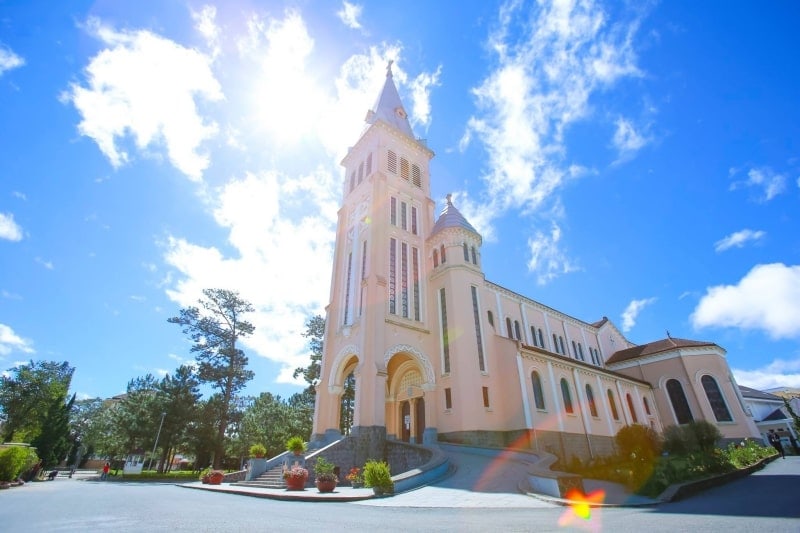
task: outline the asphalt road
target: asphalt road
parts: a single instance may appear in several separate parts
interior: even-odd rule
[[[750,476],[679,502],[650,507],[593,509],[588,519],[580,518],[572,508],[555,506],[495,507],[419,507],[320,502],[287,502],[187,489],[171,485],[139,483],[98,482],[61,479],[51,482],[39,482],[0,492],[0,530],[45,532],[72,531],[205,531],[226,532],[275,531],[380,532],[437,531],[447,532],[508,531],[718,532],[800,532],[800,457],[790,457],[785,460],[778,459]]]

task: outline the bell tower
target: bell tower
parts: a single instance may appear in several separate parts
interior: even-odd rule
[[[415,137],[393,79],[392,65],[389,61],[384,85],[374,106],[367,112],[363,132],[343,159],[342,201],[338,216],[330,297],[328,305],[320,381],[317,387],[312,442],[327,443],[340,437],[340,406],[346,380],[352,373],[355,379],[355,407],[352,434],[375,444],[400,432],[400,411],[391,404],[398,390],[391,391],[391,375],[399,371],[420,377],[404,379],[402,390],[422,397],[423,391],[432,387],[435,373],[426,351],[434,310],[428,308],[428,266],[426,238],[433,227],[434,202],[430,198],[429,163],[434,154],[423,142]]]

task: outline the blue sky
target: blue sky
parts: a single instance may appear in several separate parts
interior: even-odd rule
[[[256,334],[244,345],[256,375],[247,392],[271,391],[286,396],[301,389],[291,381],[291,369],[305,364],[304,321],[327,304],[335,223],[343,177],[338,163],[357,138],[382,85],[388,58],[415,131],[436,153],[430,172],[438,212],[447,193],[484,237],[482,256],[487,279],[590,323],[607,315],[636,344],[671,336],[718,342],[725,350],[739,384],[761,388],[800,385],[800,77],[797,2],[496,2],[314,2],[21,2],[0,0],[0,368],[31,359],[67,360],[77,368],[72,387],[81,397],[115,395],[135,376],[168,373],[190,359],[188,340],[167,319],[197,300],[203,287],[230,287],[255,304]]]

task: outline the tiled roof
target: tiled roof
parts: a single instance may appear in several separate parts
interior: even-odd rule
[[[696,341],[671,337],[629,348],[615,352],[605,363],[612,364],[647,356],[676,349],[687,347],[716,346],[715,343],[704,341]]]
[[[478,234],[474,227],[471,225],[452,203],[451,199],[451,195],[448,194],[446,204],[435,224],[430,235],[432,236],[445,229],[450,228],[460,228],[465,229],[473,233]]]
[[[739,388],[744,398],[749,398],[767,400],[779,402],[783,402],[782,398],[773,394],[762,391],[739,385]]]

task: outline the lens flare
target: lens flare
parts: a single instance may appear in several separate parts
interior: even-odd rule
[[[558,526],[563,527],[571,526],[590,531],[600,531],[601,527],[599,513],[596,509],[593,518],[592,513],[592,508],[603,503],[605,495],[604,490],[597,490],[587,495],[582,494],[578,489],[573,489],[567,492],[566,496],[571,503],[558,520]]]

